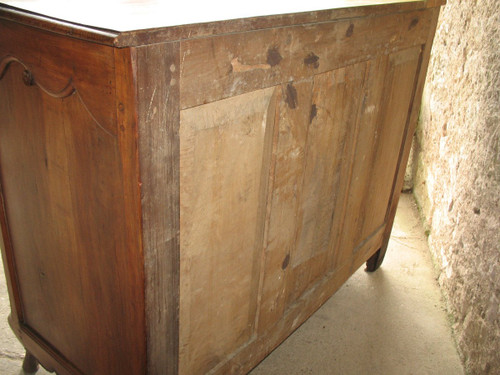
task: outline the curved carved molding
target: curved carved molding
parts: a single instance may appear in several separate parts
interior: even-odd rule
[[[38,82],[36,80],[31,71],[26,64],[19,59],[13,56],[7,55],[0,62],[0,80],[3,78],[9,67],[13,63],[17,63],[21,65],[24,69],[22,77],[25,85],[30,86],[36,86],[45,93],[50,96],[54,98],[65,98],[73,94],[76,90],[72,83],[72,78],[70,78],[68,82],[64,88],[57,92],[54,92],[46,88]]]
[[[13,63],[20,64],[24,69],[22,76],[23,81],[26,86],[36,86],[43,92],[53,98],[59,99],[63,99],[75,94],[95,124],[103,131],[113,137],[117,136],[103,126],[99,122],[92,113],[82,98],[77,89],[73,86],[73,82],[72,78],[69,79],[65,87],[59,91],[55,92],[48,89],[35,80],[32,72],[24,62],[14,56],[8,55],[0,59],[0,82],[8,70],[9,66]]]

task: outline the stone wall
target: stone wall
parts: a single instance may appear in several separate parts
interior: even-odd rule
[[[500,282],[500,31],[500,0],[448,0],[447,6],[442,9],[427,78],[420,123],[416,133],[414,173],[414,191],[428,229],[430,247],[439,272],[439,282],[447,300],[459,352],[469,374],[500,374],[500,320],[499,316]]]

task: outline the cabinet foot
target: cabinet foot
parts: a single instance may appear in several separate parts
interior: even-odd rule
[[[373,272],[377,270],[381,265],[385,256],[386,251],[386,248],[381,248],[370,257],[366,263],[366,267],[365,270],[367,272]]]
[[[37,372],[39,367],[39,363],[38,361],[30,352],[26,351],[26,352],[22,367],[24,372],[30,374],[35,373]]]

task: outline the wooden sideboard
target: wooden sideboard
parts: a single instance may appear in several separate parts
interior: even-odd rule
[[[51,7],[54,2],[30,0],[0,3],[0,199],[1,246],[11,304],[10,326],[27,350],[24,368],[33,371],[38,363],[59,374],[153,374],[158,375],[243,374],[248,372],[327,300],[366,261],[369,272],[378,269],[387,247],[415,125],[439,9],[445,0],[356,2],[364,5],[332,9],[216,21],[188,17],[186,25],[161,24],[164,13],[151,2],[113,1],[117,15]],[[231,2],[210,2],[217,12]],[[190,2],[184,2],[178,14],[189,14]]]

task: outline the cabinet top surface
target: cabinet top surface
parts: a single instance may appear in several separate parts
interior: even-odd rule
[[[398,7],[414,9],[440,5],[446,0],[320,0],[300,1],[296,0],[284,2],[265,0],[257,0],[238,2],[232,0],[194,1],[179,1],[174,3],[164,0],[114,0],[104,1],[90,0],[86,1],[66,0],[0,0],[0,18],[13,19],[42,28],[60,32],[62,27],[78,27],[89,33],[99,33],[114,39],[122,33],[149,34],[159,30],[167,31],[167,40],[182,39],[186,33],[172,32],[168,30],[174,28],[193,29],[194,25],[199,30],[202,26],[206,29],[212,26],[211,34],[217,34],[220,27],[213,29],[213,24],[225,24],[224,32],[232,32],[239,31],[235,25],[249,24],[248,19],[254,25],[253,29],[271,27],[269,23],[261,22],[266,18],[273,18],[282,21],[276,26],[297,23],[319,22],[329,20],[317,15],[329,12],[329,19],[360,16],[355,10],[361,7],[364,15],[373,6]],[[144,44],[138,41],[132,44],[130,36],[128,45]],[[122,41],[121,45],[115,41],[114,45],[123,46],[128,44]],[[57,24],[58,28],[50,27],[50,23]],[[148,38],[148,43],[159,41]],[[78,33],[65,33],[78,37]],[[335,16],[335,10],[343,12]],[[228,29],[227,25],[232,22],[233,26]],[[289,23],[283,24],[285,17]],[[195,36],[199,36],[199,32],[194,32]],[[30,17],[32,22],[26,22]],[[260,24],[267,26],[254,26]],[[187,35],[191,37],[192,32]]]

